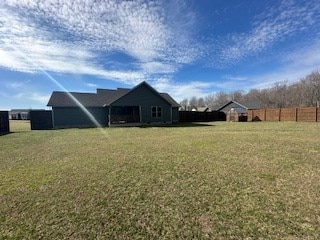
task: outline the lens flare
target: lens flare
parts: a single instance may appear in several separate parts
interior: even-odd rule
[[[42,73],[50,80],[66,93],[87,116],[97,128],[99,128],[102,133],[107,137],[108,137],[107,132],[95,118],[82,103],[75,98],[65,87],[61,84],[51,75],[40,66],[36,63],[29,57],[17,48],[11,44],[7,44],[26,60]]]

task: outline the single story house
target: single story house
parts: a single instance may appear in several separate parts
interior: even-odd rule
[[[107,89],[97,89],[97,93],[62,92],[54,91],[51,96],[47,105],[52,107],[52,120],[54,128],[83,127],[99,127],[119,125],[133,125],[156,124],[169,124],[178,122],[179,118],[178,108],[181,106],[167,93],[159,93],[145,81],[130,89],[124,88],[119,88],[115,90]]]
[[[13,120],[30,120],[30,109],[12,109],[9,113],[9,118]]]
[[[231,100],[217,109],[217,111],[221,111],[225,113],[226,115],[226,120],[229,121],[236,121],[234,122],[243,121],[247,121],[247,110],[250,109],[259,109],[261,104],[259,102],[255,101],[249,101],[241,103],[237,102],[238,101]]]
[[[211,108],[207,107],[197,107],[197,111],[200,112],[212,112]]]

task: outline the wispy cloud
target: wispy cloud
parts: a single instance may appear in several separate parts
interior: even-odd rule
[[[280,1],[278,7],[270,7],[261,13],[253,22],[252,27],[249,31],[240,33],[231,33],[226,36],[222,36],[214,40],[214,53],[210,52],[213,57],[210,65],[215,67],[222,68],[238,64],[241,61],[248,57],[255,56],[275,45],[280,43],[285,39],[291,36],[303,33],[306,29],[312,30],[313,28],[315,36],[319,33],[318,27],[315,23],[320,21],[320,6],[316,0],[309,1]]]
[[[51,95],[46,95],[36,92],[21,92],[15,95],[14,94],[14,98],[21,100],[23,99],[27,100],[31,100],[38,103],[45,105],[48,103],[50,96]]]
[[[39,72],[38,66],[49,72],[90,75],[130,85],[134,85],[143,80],[151,81],[158,90],[169,92],[178,99],[193,96],[203,96],[209,93],[213,87],[231,89],[235,87],[245,89],[257,81],[272,82],[282,78],[297,79],[303,71],[292,70],[292,66],[305,65],[304,70],[313,70],[314,66],[319,66],[318,51],[316,47],[304,52],[292,51],[283,58],[276,52],[272,53],[288,66],[274,71],[279,75],[252,76],[248,73],[246,77],[236,73],[214,80],[215,84],[203,82],[195,76],[193,81],[175,80],[174,75],[186,65],[195,63],[199,60],[204,65],[214,68],[226,68],[234,66],[252,57],[271,51],[271,47],[282,43],[285,39],[305,33],[306,28],[319,37],[320,7],[318,0],[280,1],[265,9],[253,19],[248,29],[242,32],[228,33],[224,35],[213,35],[200,41],[201,36],[197,36],[198,15],[184,0],[160,1],[138,0],[133,1],[121,0],[72,0],[68,1],[52,0],[1,0],[0,5],[0,67],[16,71],[32,73]],[[118,54],[124,55],[127,60],[123,61],[112,57]],[[242,6],[246,3],[242,0],[235,8]]]
[[[294,51],[287,52],[284,54],[278,56],[280,64],[279,67],[267,72],[268,73],[252,74],[248,73],[248,75],[239,77],[230,76],[226,76],[224,81],[222,81],[216,86],[223,89],[232,91],[237,89],[248,90],[252,88],[256,88],[260,89],[267,88],[273,85],[278,82],[282,82],[284,81],[290,84],[298,81],[302,78],[309,74],[313,71],[320,70],[320,57],[319,53],[320,45],[320,40],[307,46],[302,46]]]
[[[162,79],[158,79],[157,81],[152,82],[152,84],[158,91],[162,92],[166,92],[170,94],[172,96],[179,102],[186,98],[191,98],[189,97],[195,96],[199,98],[204,97],[211,93],[211,88],[216,85],[213,83],[198,81],[180,82],[180,83],[172,81],[173,80],[163,78]]]
[[[302,78],[309,74],[313,71],[320,69],[320,57],[319,52],[320,46],[320,42],[318,39],[317,41],[306,46],[302,46],[294,51],[287,52],[287,53],[279,57],[280,62],[282,63],[280,67],[266,74],[263,74],[259,76],[254,76],[250,79],[253,80],[252,87],[261,88],[265,88],[271,86],[277,82],[286,81],[289,83],[293,83],[298,81]]]
[[[27,85],[29,82],[30,84],[30,80],[25,80],[27,81],[21,81],[9,82],[7,85],[8,87],[15,90],[20,89]]]
[[[198,58],[197,47],[188,30],[192,25],[194,18],[189,8],[180,0],[173,1],[167,7],[165,2],[140,0],[134,1],[121,1],[117,0],[99,1],[90,0],[84,1],[77,0],[64,2],[56,0],[47,1],[25,0],[18,1],[14,0],[4,0],[0,5],[0,66],[17,71],[28,72],[38,72],[36,65],[47,71],[62,73],[90,74],[104,78],[133,84],[149,77],[155,73],[173,73],[179,68],[180,64],[188,64]],[[118,53],[127,54],[134,59],[134,64],[138,67],[134,70],[114,69],[105,67],[97,60],[98,56]],[[171,21],[168,11],[177,15],[188,14],[188,20],[184,22]],[[34,65],[21,57],[19,50],[35,63]],[[15,49],[11,49],[11,45],[15,45]]]
[[[98,88],[98,85],[93,83],[86,83],[87,86],[91,88]]]

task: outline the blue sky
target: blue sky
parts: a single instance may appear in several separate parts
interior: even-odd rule
[[[166,0],[124,0],[74,0],[63,1],[55,0],[2,0],[0,4],[0,109],[25,108],[45,108],[52,91],[62,90],[88,92],[95,92],[96,88],[131,87],[145,80],[159,91],[169,93],[178,101],[194,96],[201,97],[220,91],[247,90],[254,88],[265,88],[282,81],[294,82],[311,72],[320,69],[320,7],[319,0]]]

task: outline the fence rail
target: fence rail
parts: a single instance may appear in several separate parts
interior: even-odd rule
[[[254,110],[250,109],[247,111],[248,117],[248,121],[291,121],[312,122],[320,122],[320,112],[319,108],[315,107],[309,107],[307,108],[289,108],[267,109],[256,109]]]
[[[225,113],[219,111],[205,112],[184,111],[179,111],[179,122],[200,122],[219,121],[226,121],[226,117]]]
[[[30,118],[31,130],[48,130],[53,128],[52,115],[52,111],[44,110],[31,110],[30,113]]]

